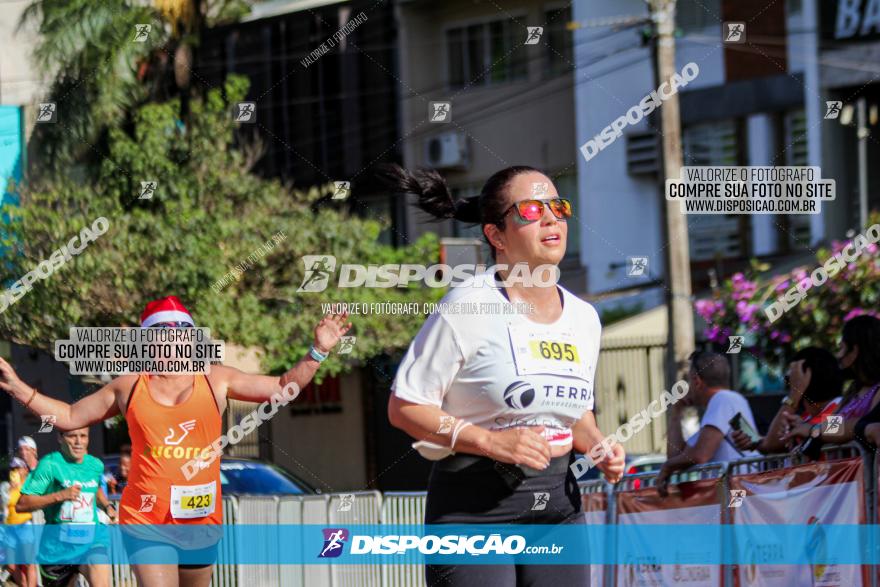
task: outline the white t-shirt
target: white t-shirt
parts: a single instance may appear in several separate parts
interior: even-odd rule
[[[732,461],[747,458],[752,458],[762,456],[754,451],[740,451],[732,444],[730,420],[739,412],[754,429],[758,431],[748,402],[740,393],[730,390],[721,390],[712,396],[701,419],[700,430],[688,438],[687,442],[688,446],[694,446],[699,436],[700,431],[707,426],[713,426],[725,435],[714,455],[710,458],[710,462]]]
[[[409,402],[437,406],[452,416],[492,430],[526,426],[545,426],[544,436],[552,446],[572,443],[571,427],[594,405],[594,379],[599,350],[601,326],[597,312],[591,305],[558,286],[563,296],[563,312],[554,324],[540,324],[529,320],[526,313],[520,315],[486,273],[475,278],[480,287],[460,286],[452,288],[441,301],[449,310],[430,315],[409,348],[399,367],[392,389],[396,396]]]

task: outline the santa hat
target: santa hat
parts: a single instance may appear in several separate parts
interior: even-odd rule
[[[167,296],[167,297],[149,302],[141,316],[141,327],[146,328],[159,323],[168,322],[186,322],[192,325],[195,324],[191,315],[180,300],[175,296]]]

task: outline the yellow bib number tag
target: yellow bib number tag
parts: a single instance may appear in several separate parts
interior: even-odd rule
[[[572,344],[549,340],[530,340],[529,345],[532,357],[536,359],[543,359],[565,361],[579,363],[580,359],[576,345]]]
[[[213,495],[209,494],[203,494],[197,495],[190,496],[182,500],[181,507],[185,510],[191,510],[210,507]]]

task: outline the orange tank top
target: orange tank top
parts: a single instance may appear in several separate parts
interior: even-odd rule
[[[192,392],[184,402],[175,406],[162,405],[151,397],[148,384],[149,376],[142,374],[138,379],[128,401],[126,416],[132,447],[132,457],[129,478],[120,501],[120,524],[220,524],[222,520],[222,502],[219,457],[206,467],[193,466],[200,458],[208,454],[211,446],[222,434],[221,416],[207,377],[201,374],[195,375]]]

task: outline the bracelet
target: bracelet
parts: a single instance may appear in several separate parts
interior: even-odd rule
[[[37,394],[37,389],[33,387],[33,392],[30,398],[26,404],[24,404],[24,408],[27,409],[36,396]]]
[[[452,434],[451,439],[450,449],[454,449],[455,444],[457,440],[458,436],[462,430],[473,424],[463,420],[459,420],[456,425],[454,429]]]
[[[327,359],[327,355],[324,354],[317,350],[314,345],[310,345],[309,356],[316,361],[320,363]]]

